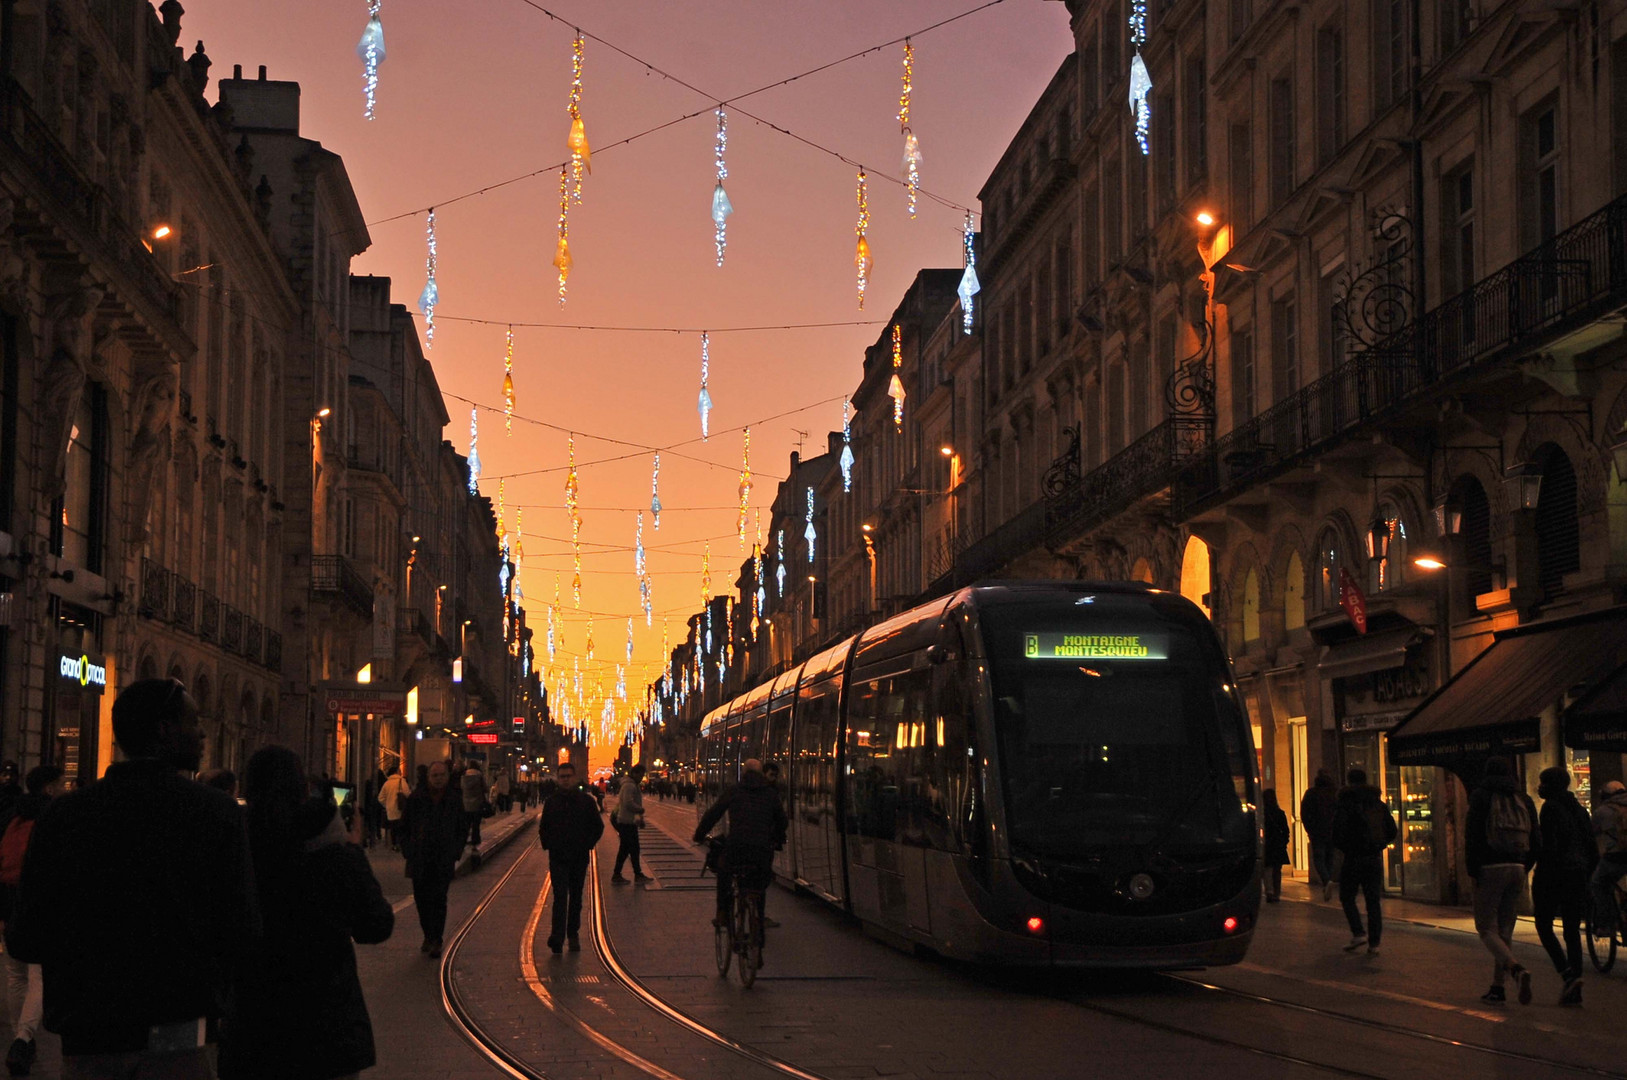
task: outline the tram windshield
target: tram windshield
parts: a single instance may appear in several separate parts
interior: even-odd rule
[[[1170,853],[1251,845],[1250,776],[1243,723],[1227,685],[1228,672],[1209,628],[1188,605],[1156,597],[1104,594],[1095,597],[990,606],[981,615],[989,660],[1011,845],[1017,855],[1065,860],[1099,854],[1104,847],[1149,846]]]

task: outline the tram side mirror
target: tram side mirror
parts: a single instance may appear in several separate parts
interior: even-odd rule
[[[935,644],[929,647],[926,654],[929,662],[934,665],[943,664],[949,657],[948,651],[944,646]]]

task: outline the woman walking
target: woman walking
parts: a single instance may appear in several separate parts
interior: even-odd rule
[[[308,797],[306,778],[297,755],[284,747],[268,746],[253,754],[244,773],[250,847],[264,929],[234,977],[219,1046],[219,1075],[225,1080],[331,1080],[355,1076],[375,1063],[374,1039],[358,974],[353,942],[374,945],[390,937],[394,918],[362,848],[360,814],[348,830],[332,802]]]

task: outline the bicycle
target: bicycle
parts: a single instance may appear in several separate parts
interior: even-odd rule
[[[743,987],[750,989],[762,964],[764,889],[746,887],[735,873],[732,908],[722,926],[714,924],[714,954],[720,977],[727,977],[732,962],[738,956],[738,962],[732,964]],[[712,836],[708,841],[708,854],[701,873],[711,870],[715,874],[733,873],[724,864],[724,839]]]
[[[1608,935],[1596,934],[1595,929],[1598,922],[1594,910],[1595,904],[1590,895],[1587,928],[1587,943],[1590,959],[1596,970],[1602,974],[1609,972],[1615,962],[1618,946],[1627,949],[1627,902],[1627,891],[1622,888],[1622,878],[1617,880],[1613,888],[1614,901],[1617,907],[1616,931]]]

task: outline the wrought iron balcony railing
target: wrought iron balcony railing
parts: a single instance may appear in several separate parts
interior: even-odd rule
[[[174,576],[171,572],[153,560],[143,558],[142,567],[142,586],[138,612],[142,617],[165,620],[169,613],[171,581]]]
[[[370,618],[373,612],[373,590],[345,557],[338,555],[312,556],[311,565],[311,593],[333,597],[360,617]]]
[[[222,605],[222,611],[220,643],[226,651],[235,653],[241,651],[244,625],[244,615],[240,610],[230,605]]]
[[[221,603],[219,599],[205,590],[201,596],[197,634],[203,640],[216,642],[220,641],[221,613]]]
[[[267,630],[265,636],[264,658],[263,663],[266,668],[275,673],[280,673],[282,668],[282,637],[280,633],[272,630]]]
[[[245,618],[242,642],[242,654],[253,663],[260,663],[262,652],[263,625],[251,618]]]
[[[172,601],[170,613],[172,623],[178,628],[190,633],[194,631],[197,612],[197,589],[194,583],[176,573],[172,585]]]

